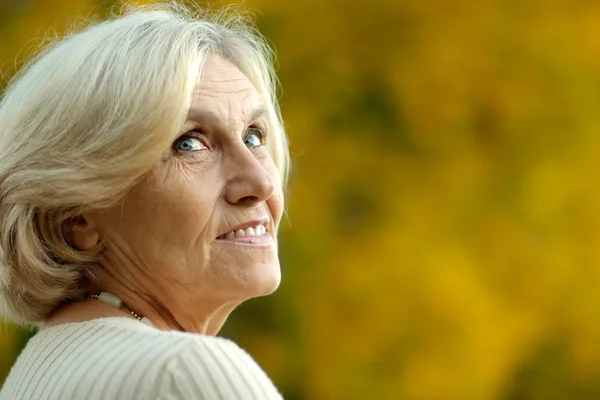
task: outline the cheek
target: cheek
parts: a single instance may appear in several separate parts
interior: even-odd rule
[[[187,174],[178,173],[176,169],[171,169],[171,173],[151,175],[140,183],[130,194],[121,207],[116,208],[122,222],[122,238],[135,247],[135,251],[144,252],[156,258],[159,253],[167,254],[180,253],[180,256],[189,256],[189,249],[197,246],[198,242],[204,243],[214,208],[215,200],[209,191],[200,190],[207,184],[197,177],[193,179]]]
[[[267,205],[269,209],[274,222],[275,222],[275,226],[278,230],[282,217],[284,208],[284,198],[281,186],[280,184],[277,184],[274,191],[272,196],[267,200]]]
[[[265,167],[271,176],[274,183],[274,188],[273,193],[267,201],[267,205],[269,209],[276,226],[278,228],[283,214],[284,208],[284,195],[279,172],[271,158],[268,164],[265,165]]]

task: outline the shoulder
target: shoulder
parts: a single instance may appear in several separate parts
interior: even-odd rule
[[[186,399],[281,399],[282,397],[266,374],[248,353],[231,340],[219,337],[171,331],[162,331],[139,324],[131,324],[132,321],[106,320],[113,325],[125,323],[132,328],[123,330],[119,333],[120,339],[127,343],[128,351],[123,351],[117,356],[119,360],[117,368],[122,368],[123,375],[131,378],[133,371],[154,387],[157,398]],[[148,372],[141,374],[142,368]],[[110,330],[111,333],[119,330]]]
[[[124,318],[111,318],[82,323],[64,325],[40,331],[28,344],[10,373],[0,394],[0,398],[21,399],[122,399],[281,399],[280,394],[266,375],[251,357],[233,342],[227,339],[195,334],[157,330]]]
[[[227,339],[202,335],[190,335],[191,339],[174,354],[166,364],[161,379],[160,391],[174,395],[178,399],[281,399],[281,396],[271,381],[250,355],[233,342]]]
[[[167,363],[195,338],[185,335],[159,331],[125,318],[105,318],[81,323],[70,323],[42,329],[29,342],[12,368],[3,388],[0,398],[21,399],[115,399],[119,398],[138,399],[155,398],[151,395],[157,391],[157,382]]]

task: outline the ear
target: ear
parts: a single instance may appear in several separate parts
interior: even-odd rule
[[[92,220],[83,216],[79,216],[67,225],[67,238],[72,245],[79,250],[90,250],[96,247],[100,240],[100,234],[96,226]]]

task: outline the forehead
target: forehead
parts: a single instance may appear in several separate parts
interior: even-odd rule
[[[215,114],[214,117],[225,117],[235,113],[251,113],[258,108],[262,108],[261,96],[252,83],[233,63],[221,57],[215,56],[206,61],[203,69],[196,82],[192,98],[190,114],[206,113]]]

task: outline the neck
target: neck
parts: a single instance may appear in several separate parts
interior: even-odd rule
[[[185,294],[187,288],[175,283],[169,285],[169,290],[166,292],[152,282],[151,277],[148,277],[150,286],[145,285],[133,276],[121,274],[117,276],[112,274],[109,268],[98,268],[95,274],[95,280],[91,289],[91,294],[97,294],[103,291],[109,292],[120,298],[125,306],[142,317],[148,318],[160,330],[173,330],[212,335],[217,335],[229,315],[244,299],[231,299],[222,297],[213,297],[199,298],[195,296]]]
[[[105,291],[112,294],[122,301],[122,311],[129,311],[131,315],[149,319],[156,328],[163,330],[173,330],[211,335],[215,335],[219,332],[229,315],[237,306],[240,302],[197,301],[186,304],[178,303],[174,301],[168,305],[160,301],[155,296],[143,295],[135,291],[123,290],[116,287]],[[97,289],[93,293],[99,293],[103,290]]]
[[[155,300],[140,306],[146,311],[146,315],[156,324],[161,329],[182,331],[216,336],[221,329],[231,312],[236,308],[239,303],[235,302],[216,304],[212,304],[208,302],[195,302],[181,305],[175,304],[168,306]]]

